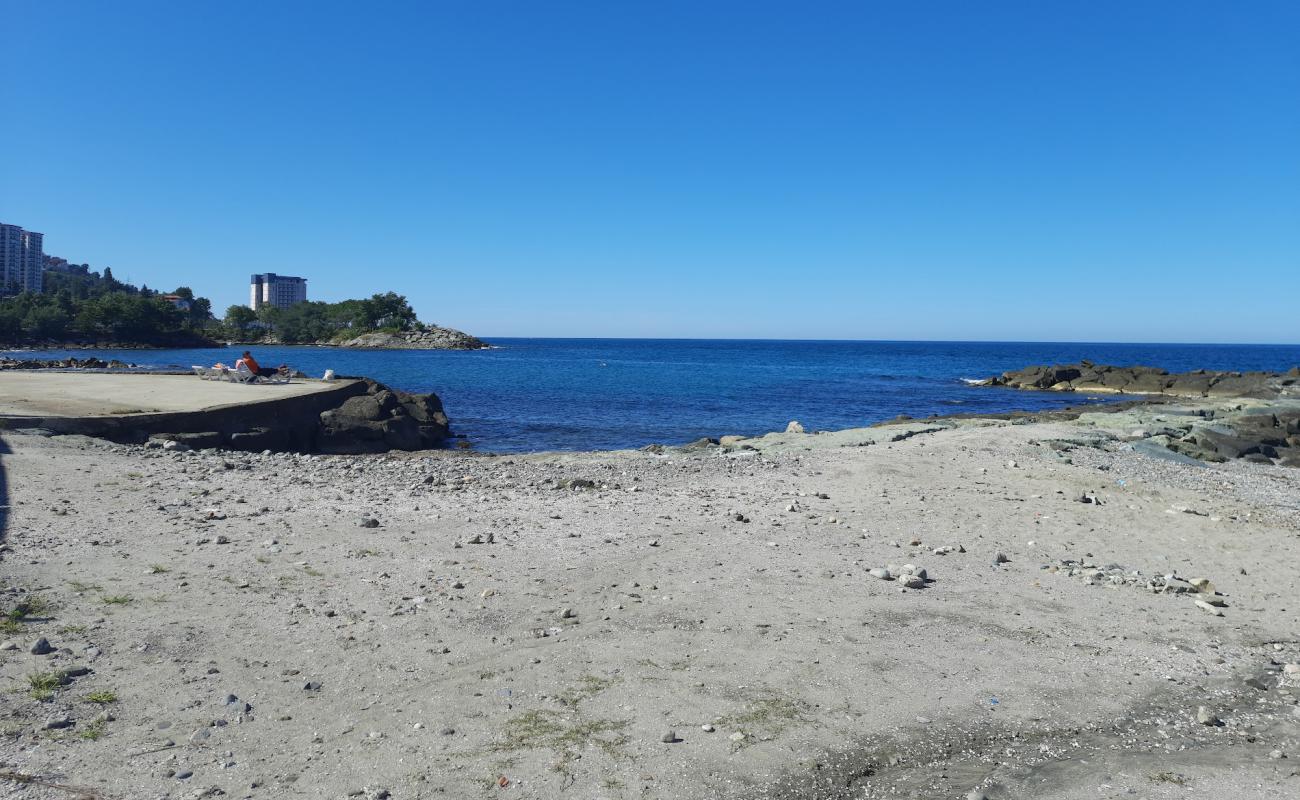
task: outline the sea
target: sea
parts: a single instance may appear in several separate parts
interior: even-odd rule
[[[965,382],[1036,364],[1064,364],[1086,359],[1105,364],[1158,366],[1170,370],[1285,370],[1300,364],[1300,345],[1240,345],[1069,343],[488,338],[494,347],[479,351],[373,351],[327,347],[252,347],[262,366],[288,365],[317,378],[330,368],[337,374],[367,376],[398,389],[439,394],[455,431],[478,450],[501,453],[637,448],[652,444],[677,444],[729,434],[754,435],[782,429],[794,419],[811,431],[862,426],[896,417],[1043,410],[1075,404],[1115,402],[1115,396],[1037,392],[972,386]],[[191,365],[231,364],[242,347],[211,349],[157,350],[52,350],[5,354],[39,358],[96,357],[123,360],[151,370],[188,370]]]

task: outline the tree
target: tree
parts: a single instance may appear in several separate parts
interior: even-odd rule
[[[247,306],[241,305],[232,305],[227,309],[224,319],[224,324],[239,336],[246,336],[249,328],[258,318],[257,313]]]
[[[56,305],[50,304],[44,304],[31,309],[23,320],[23,328],[30,337],[38,339],[57,339],[64,335],[71,320],[68,314]]]

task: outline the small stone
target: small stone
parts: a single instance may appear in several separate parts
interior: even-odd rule
[[[451,727],[444,727],[439,730],[440,735],[446,736],[450,736],[455,734],[455,729]]]
[[[372,517],[363,517],[359,522],[360,527],[369,529],[378,528],[380,524],[378,520]]]
[[[787,425],[785,431],[787,433],[798,433],[800,434],[805,433],[805,428],[798,420],[792,420]]]
[[[1219,719],[1205,706],[1199,706],[1196,713],[1196,719],[1199,724],[1207,726],[1215,726],[1219,724]]]
[[[988,796],[983,792],[977,789],[973,789],[965,795],[965,800],[989,800]]]
[[[899,581],[904,588],[913,589],[917,589],[924,588],[926,584],[925,580],[915,575],[906,575],[899,579]]]
[[[197,729],[192,732],[188,738],[188,742],[192,745],[197,746],[204,745],[211,736],[211,732],[210,729]]]
[[[733,733],[729,737],[729,739],[734,742],[738,742],[742,741],[746,738],[744,733],[738,731]]]
[[[34,655],[48,655],[55,650],[44,636],[36,640],[30,647],[30,653]]]
[[[894,577],[888,569],[882,568],[876,568],[869,570],[868,574],[879,579],[886,580],[892,580]]]
[[[179,780],[185,780],[191,778],[194,774],[192,770],[184,769],[185,770],[178,771],[175,776]]]
[[[701,730],[707,733],[711,733],[715,731],[715,727],[711,724],[701,724]]]
[[[666,743],[674,743],[679,741],[676,732],[672,730],[667,730],[661,738],[661,742]]]
[[[559,616],[563,619],[571,619],[577,616],[576,612],[571,608],[563,608]]]
[[[1210,614],[1216,616],[1223,616],[1223,611],[1205,600],[1197,599],[1195,603],[1197,607]]]
[[[317,681],[309,681],[304,684],[303,691],[308,691],[313,692],[320,691],[322,687],[321,683]]]
[[[70,727],[73,724],[71,718],[65,715],[49,717],[43,726],[47,729],[62,729]]]
[[[1002,552],[996,552],[993,558],[993,565],[999,565],[1009,563],[1011,559]]]
[[[19,649],[19,645],[15,642],[11,640],[8,640],[0,644],[0,651],[15,651]]]

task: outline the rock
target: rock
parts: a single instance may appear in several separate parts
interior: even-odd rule
[[[920,589],[926,587],[926,580],[914,575],[905,575],[899,578],[899,581],[904,588],[913,589]]]
[[[55,651],[46,637],[40,637],[30,647],[29,652],[34,655],[47,655]]]
[[[369,529],[378,528],[380,524],[378,520],[372,517],[363,517],[359,523],[360,527]]]
[[[729,739],[734,742],[741,742],[746,738],[744,733],[738,731],[730,734]]]
[[[999,565],[1008,563],[1012,560],[1002,552],[997,552],[994,556],[992,562],[995,565]]]
[[[175,774],[175,778],[179,780],[187,780],[193,776],[193,771],[188,769],[184,769],[179,771]]]
[[[1196,719],[1199,724],[1207,726],[1215,726],[1219,724],[1219,719],[1205,706],[1199,706],[1196,712]]]
[[[576,612],[571,608],[564,608],[560,613],[561,619],[572,619],[577,616]]]
[[[965,795],[965,800],[989,800],[989,797],[983,792],[977,789],[972,789]]]
[[[701,730],[707,733],[711,733],[715,731],[715,727],[711,724],[701,724]]]
[[[47,719],[43,728],[53,730],[71,727],[73,723],[71,718],[65,715],[56,715]]]
[[[15,642],[11,640],[8,640],[0,644],[0,651],[15,651],[19,649],[19,645]]]
[[[1202,610],[1214,616],[1223,616],[1223,611],[1219,608],[1204,600],[1198,599],[1195,602],[1196,606]]]
[[[892,580],[894,576],[891,574],[890,570],[883,568],[875,568],[868,571],[868,574],[879,579],[886,580]]]
[[[666,743],[675,743],[679,741],[676,732],[672,730],[669,730],[663,734],[661,738],[661,742]]]
[[[787,433],[797,433],[802,434],[806,432],[804,427],[798,420],[788,422],[785,431]]]
[[[450,736],[455,734],[455,729],[451,727],[444,727],[439,730],[440,735],[446,736]]]
[[[490,347],[487,343],[461,331],[437,326],[426,326],[421,329],[393,333],[381,332],[365,334],[345,341],[337,346],[366,349],[435,349],[468,350],[484,349]]]

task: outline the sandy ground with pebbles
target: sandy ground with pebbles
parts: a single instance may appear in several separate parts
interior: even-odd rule
[[[975,420],[929,422],[820,435],[778,434],[725,449],[493,457],[445,452],[372,458],[167,452],[79,438],[4,434],[3,467],[9,505],[1,570],[8,648],[0,652],[0,793],[21,798],[71,798],[70,785],[115,798],[875,798],[1274,798],[1300,795],[1300,675],[1285,666],[1300,661],[1300,470],[1245,464],[1189,466],[1134,453],[1127,432],[1161,409],[1042,422]],[[1217,595],[1152,593],[1149,580],[1168,575],[1213,581]],[[924,567],[929,582],[918,590],[868,573],[888,565]],[[42,636],[53,652],[29,652]]]

